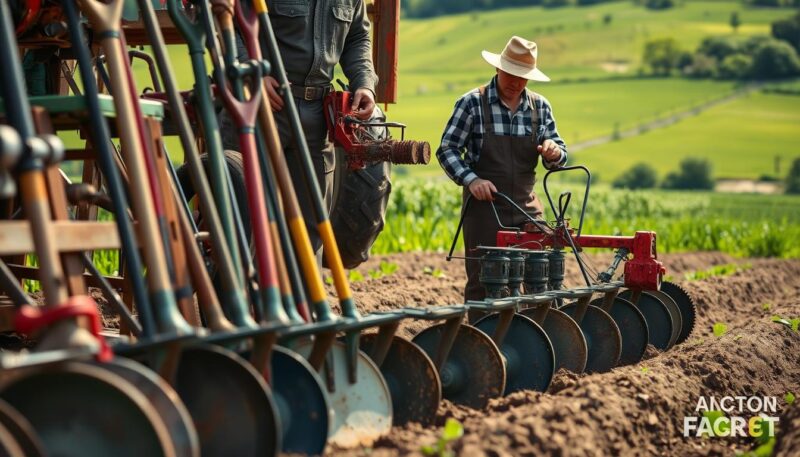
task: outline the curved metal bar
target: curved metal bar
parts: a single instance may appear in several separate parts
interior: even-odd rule
[[[577,236],[580,236],[584,219],[586,206],[588,201],[588,197],[591,183],[591,173],[586,166],[578,165],[576,166],[564,167],[556,169],[550,170],[546,173],[543,182],[543,187],[549,203],[554,215],[558,214],[555,207],[549,192],[547,184],[548,177],[552,174],[574,170],[582,170],[587,174],[587,179],[579,224],[577,231]]]

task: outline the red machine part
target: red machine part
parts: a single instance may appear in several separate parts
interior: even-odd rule
[[[632,259],[627,260],[624,269],[624,276],[625,286],[632,289],[647,290],[659,290],[662,278],[666,271],[662,263],[657,260],[656,239],[656,233],[651,231],[637,231],[632,237],[618,236],[587,235],[573,236],[573,241],[578,250],[585,248],[600,248],[625,249],[632,255]],[[497,231],[497,247],[526,247],[530,248],[547,247],[563,248],[569,246],[569,242],[564,232],[557,231],[552,234],[544,233],[540,231]],[[573,231],[569,228],[569,234],[573,235]]]

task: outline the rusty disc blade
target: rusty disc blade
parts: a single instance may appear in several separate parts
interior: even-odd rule
[[[619,329],[609,314],[596,306],[588,305],[583,319],[579,324],[587,343],[588,352],[586,368],[585,372],[606,372],[618,365],[622,350],[622,343]],[[564,306],[559,309],[574,318],[577,308],[575,302]]]
[[[182,352],[177,370],[175,388],[189,411],[199,436],[202,455],[273,456],[280,450],[280,423],[274,401],[264,378],[243,359],[233,352],[217,346],[200,345],[185,348]]]
[[[582,373],[586,367],[588,352],[586,340],[578,324],[568,315],[562,311],[551,307],[543,321],[539,323],[549,338],[553,346],[555,361],[555,371],[564,368],[575,373]],[[537,311],[534,307],[520,310],[520,314],[533,317]]]
[[[684,342],[689,337],[693,330],[695,325],[697,309],[695,303],[686,291],[681,287],[671,282],[662,282],[661,291],[670,296],[679,308],[682,320],[681,330],[677,339],[676,344]]]
[[[485,407],[490,399],[502,396],[505,388],[506,379],[505,366],[499,349],[487,334],[469,325],[461,325],[450,353],[438,373],[442,383],[442,395],[452,402],[478,409]],[[437,324],[426,329],[416,335],[412,341],[424,350],[435,361],[445,324]]]
[[[169,435],[169,431],[146,397],[125,379],[101,367],[79,362],[65,362],[28,369],[10,375],[0,388],[0,396],[25,417],[39,436],[47,455],[114,456],[173,455],[174,446]]]
[[[282,451],[286,453],[294,453],[312,455],[321,455],[324,451],[333,417],[333,411],[322,381],[305,359],[295,352],[279,346],[274,346],[271,360],[272,392],[280,414],[282,429]]]
[[[670,313],[671,319],[672,317],[673,326],[669,344],[670,348],[676,344],[681,332],[682,327],[683,325],[681,312],[676,302],[667,294],[660,290],[658,291],[648,291],[653,295],[659,299],[663,303],[664,303]]]
[[[350,448],[358,446],[368,446],[381,436],[389,432],[392,424],[392,401],[390,391],[379,369],[363,351],[358,351],[356,359],[356,383],[350,383],[348,379],[348,364],[345,344],[338,341],[332,345],[328,358],[328,368],[324,368],[320,374],[326,384],[331,406],[334,411],[334,420],[329,437],[329,442],[344,448]],[[294,349],[305,358],[311,353],[312,342],[302,341]]]
[[[434,364],[425,352],[415,344],[399,336],[394,336],[389,350],[380,367],[381,372],[385,379],[391,393],[393,409],[393,424],[401,426],[411,422],[415,422],[425,425],[432,424],[442,398],[441,383]],[[369,355],[377,336],[375,333],[361,335],[360,348]]]
[[[514,314],[506,334],[498,346],[503,357],[506,369],[506,385],[504,391],[504,395],[523,390],[534,390],[542,392],[547,390],[554,374],[555,361],[553,347],[545,331],[530,318],[520,314]],[[493,313],[478,321],[474,326],[488,335],[492,336],[500,320],[500,314]]]
[[[15,442],[19,449],[21,454],[27,457],[33,457],[44,456],[44,447],[40,439],[27,419],[15,409],[5,401],[0,400],[0,423]],[[14,455],[12,452],[7,454]]]
[[[669,349],[674,327],[671,313],[665,304],[657,297],[647,292],[642,292],[638,302],[634,304],[642,313],[647,323],[649,334],[649,343],[661,351]],[[620,293],[620,297],[630,301],[631,295],[630,289]]]
[[[649,341],[649,330],[644,316],[639,309],[630,302],[620,297],[615,297],[613,304],[608,312],[614,320],[620,331],[622,342],[622,350],[619,365],[623,366],[638,363],[644,355]],[[594,299],[591,304],[598,306],[602,303],[602,299]]]
[[[199,440],[191,417],[186,407],[172,387],[162,378],[148,368],[131,360],[120,357],[117,357],[112,361],[99,366],[120,376],[133,385],[147,398],[151,405],[155,408],[169,430],[175,448],[174,452],[176,456],[184,456],[189,457],[198,456],[200,452]]]

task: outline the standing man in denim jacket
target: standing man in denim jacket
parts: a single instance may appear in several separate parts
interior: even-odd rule
[[[332,82],[335,64],[341,65],[353,96],[352,108],[358,118],[369,119],[375,108],[375,88],[378,80],[372,61],[370,26],[364,0],[267,0],[269,15],[311,155],[317,179],[329,213],[333,205],[335,159],[334,146],[328,139],[323,103],[324,97],[333,90]],[[280,83],[269,75],[266,79],[269,102],[274,112],[281,143],[284,148],[291,175],[296,178],[295,187],[310,237],[319,259],[321,243],[316,227],[309,194],[302,179],[302,165],[293,137],[291,126],[285,110],[283,100],[277,91]],[[224,148],[238,150],[238,140],[230,116],[223,112],[221,121]],[[248,58],[243,43],[238,41],[240,59]]]
[[[528,81],[549,81],[548,77],[537,68],[538,52],[536,43],[515,36],[511,38],[501,55],[483,51],[483,58],[497,69],[496,74],[488,84],[467,93],[456,102],[454,111],[444,131],[437,158],[448,176],[458,185],[463,186],[462,199],[462,211],[467,207],[463,226],[466,256],[475,257],[474,249],[478,246],[496,246],[496,232],[500,229],[491,206],[495,192],[503,192],[534,217],[542,216],[542,204],[534,192],[535,170],[541,158],[544,167],[550,169],[563,166],[567,159],[567,149],[558,132],[550,103],[542,96],[526,89]],[[486,292],[479,282],[480,264],[479,260],[466,260],[465,265],[468,278],[464,294],[466,300],[483,300]],[[505,201],[497,201],[497,210],[502,223],[507,226],[523,224],[527,218],[511,209]]]
[[[340,63],[353,94],[353,109],[358,117],[368,120],[375,107],[375,88],[378,79],[373,67],[370,36],[370,26],[364,0],[267,0],[270,18],[277,40],[315,168],[317,179],[324,196],[327,209],[331,210],[333,192],[335,159],[333,144],[328,141],[326,124],[323,109],[323,99],[331,91],[335,65]],[[292,176],[301,176],[299,154],[295,149],[290,124],[283,112],[283,101],[277,91],[278,83],[273,77],[267,77],[267,89],[271,107],[275,111],[281,141],[287,151],[287,158]],[[298,182],[296,188],[315,250],[319,251],[321,243],[316,231],[311,204],[304,185]]]

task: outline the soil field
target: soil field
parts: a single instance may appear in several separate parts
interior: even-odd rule
[[[800,317],[800,260],[740,259],[717,253],[661,255],[670,275],[688,292],[698,306],[698,321],[689,340],[663,353],[653,350],[637,365],[617,368],[607,373],[587,375],[559,372],[547,393],[521,392],[491,402],[485,410],[473,410],[446,403],[440,408],[436,427],[423,427],[417,424],[395,428],[371,448],[350,450],[332,449],[330,455],[421,455],[422,446],[435,443],[447,418],[453,417],[463,424],[464,436],[448,446],[458,455],[547,455],[570,456],[631,455],[732,455],[754,449],[753,438],[683,437],[684,416],[703,416],[695,411],[699,397],[748,396],[778,398],[778,433],[774,456],[800,455],[800,409],[797,404],[788,407],[784,396],[789,392],[800,395],[800,334],[771,320],[774,315],[790,318]],[[362,312],[406,306],[438,305],[459,303],[465,278],[461,261],[446,262],[443,254],[400,254],[374,258],[358,269],[366,279],[353,283],[354,296]],[[727,264],[739,264],[743,267],[732,274],[695,281],[682,280],[685,274]],[[410,338],[429,324],[412,322],[401,326],[400,335]],[[395,272],[376,279],[367,274],[380,269],[380,263],[397,265]],[[574,263],[568,261],[568,285],[579,286],[580,276]],[[599,268],[607,266],[611,255],[588,255],[589,260]],[[711,330],[716,322],[725,324],[726,331],[719,337]]]

